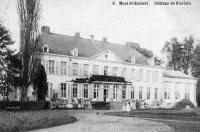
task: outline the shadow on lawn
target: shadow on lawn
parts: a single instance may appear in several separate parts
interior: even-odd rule
[[[47,128],[62,125],[76,122],[77,120],[75,117],[69,116],[67,111],[63,110],[42,110],[40,111],[33,111],[15,112],[0,112],[0,132],[17,132],[21,131],[34,130],[43,128]]]

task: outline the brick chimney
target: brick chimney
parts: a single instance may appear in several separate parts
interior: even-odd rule
[[[90,35],[90,40],[94,40],[94,35]]]
[[[103,37],[102,41],[106,43],[108,42],[107,39],[107,37]]]
[[[78,32],[75,33],[75,38],[80,38],[80,33]]]
[[[41,28],[41,32],[44,33],[50,33],[50,27],[48,26],[42,26]]]

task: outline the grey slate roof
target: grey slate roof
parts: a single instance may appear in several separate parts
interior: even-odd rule
[[[67,55],[71,56],[70,51],[73,50],[75,48],[77,48],[79,53],[79,56],[82,57],[90,58],[98,53],[99,53],[107,49],[108,49],[118,56],[119,58],[125,62],[129,62],[128,58],[131,56],[135,56],[136,64],[139,64],[148,65],[147,62],[147,58],[145,57],[140,53],[134,49],[132,48],[130,48],[126,45],[117,44],[113,43],[94,40],[87,39],[81,38],[76,38],[73,36],[64,35],[60,34],[52,33],[42,33],[40,36],[40,44],[42,45],[47,44],[49,47],[49,51],[50,53]]]

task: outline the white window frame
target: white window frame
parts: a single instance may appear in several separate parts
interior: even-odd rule
[[[61,72],[61,75],[67,75],[67,62],[61,61],[60,72],[61,70],[60,74]]]
[[[141,68],[139,71],[139,81],[143,81],[143,70]]]
[[[48,73],[51,74],[55,74],[55,61],[54,60],[50,60],[48,61],[49,65],[48,64],[49,68],[48,67],[49,71]]]
[[[83,93],[84,98],[88,98],[89,97],[88,84],[84,84],[84,88]]]
[[[155,88],[154,95],[154,99],[158,99],[158,95],[159,91],[158,93],[158,88]]]
[[[139,87],[139,99],[142,100],[143,98],[143,87]]]
[[[72,98],[78,98],[78,84],[74,83],[72,87]]]
[[[67,96],[67,84],[65,83],[61,83],[61,96],[62,98],[66,98]]]
[[[99,94],[100,84],[94,84],[93,88],[94,92],[93,90],[94,95],[94,99],[98,99],[99,98]]]
[[[122,99],[126,99],[126,91],[127,87],[126,86],[122,86]]]
[[[147,100],[151,99],[151,88],[149,87],[147,87],[146,91],[147,89],[146,93],[147,91]]]
[[[109,67],[108,66],[104,66],[104,75],[107,76],[109,75]]]
[[[117,100],[117,97],[118,93],[117,95],[118,89],[119,86],[116,84],[114,84],[113,87],[113,99],[116,100]]]
[[[78,76],[78,63],[73,63],[72,66],[72,75],[74,76]]]
[[[131,99],[135,99],[135,86],[132,86],[131,89]]]
[[[89,64],[84,64],[83,67],[83,76],[87,77],[89,74]]]

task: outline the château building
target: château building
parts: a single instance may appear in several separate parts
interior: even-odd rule
[[[50,27],[43,25],[40,37],[40,48],[41,62],[44,67],[47,74],[48,86],[48,99],[53,98],[53,96],[64,99],[78,98],[87,99],[91,99],[91,101],[97,101],[120,102],[128,100],[148,100],[146,101],[162,100],[167,103],[170,102],[172,104],[185,98],[189,99],[196,105],[196,86],[197,80],[194,78],[179,71],[164,70],[164,67],[152,65],[147,58],[137,51],[131,43],[128,43],[124,45],[109,42],[106,37],[101,40],[103,41],[94,40],[94,36],[92,34],[90,39],[81,38],[80,33],[76,32],[74,36],[64,35],[50,32]]]

